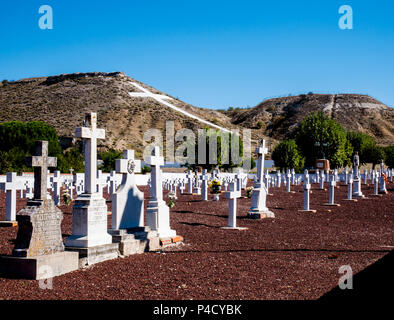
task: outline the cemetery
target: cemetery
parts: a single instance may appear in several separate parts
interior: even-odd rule
[[[360,170],[360,157],[355,151],[350,168],[330,170],[327,159],[319,159],[316,163],[324,163],[323,167],[297,172],[292,168],[274,171],[266,169],[265,160],[268,150],[265,140],[260,140],[255,150],[257,171],[245,172],[239,168],[233,172],[226,172],[219,169],[176,172],[164,172],[163,150],[158,146],[152,148],[146,162],[152,168],[149,174],[141,174],[141,159],[137,159],[133,150],[123,150],[121,157],[115,160],[115,171],[103,172],[97,168],[97,142],[106,136],[105,130],[97,126],[97,113],[86,113],[82,126],[76,128],[75,136],[83,141],[84,172],[60,173],[49,169],[57,167],[57,158],[48,155],[48,141],[37,140],[34,153],[26,159],[26,165],[35,171],[31,173],[9,172],[0,179],[0,299],[253,299],[316,299],[333,290],[338,284],[338,269],[343,265],[350,265],[354,273],[360,272],[393,250],[393,232],[394,170],[386,166],[383,160],[374,170]],[[42,290],[38,280],[53,280],[53,290]]]

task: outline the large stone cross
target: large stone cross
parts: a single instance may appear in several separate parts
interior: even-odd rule
[[[263,141],[260,141],[260,145],[255,150],[259,157],[257,163],[257,181],[261,183],[263,179],[264,169],[264,162],[265,154],[269,153],[268,152],[268,150],[265,146],[265,140],[261,140]]]
[[[48,141],[37,141],[36,144],[35,154],[31,157],[27,157],[27,165],[33,167],[34,167],[34,200],[45,200],[47,197],[48,167],[57,167],[57,157],[48,157]]]
[[[164,157],[160,156],[160,147],[156,146],[155,146],[152,152],[150,157],[148,157],[147,162],[152,168],[151,175],[151,183],[152,199],[157,200],[162,200],[163,195],[162,194],[161,172],[160,167],[164,165]]]
[[[75,136],[83,139],[84,143],[85,170],[85,193],[92,193],[96,192],[97,162],[97,139],[105,139],[105,130],[97,128],[97,113],[89,113],[85,115],[84,126],[77,128],[76,127]]]

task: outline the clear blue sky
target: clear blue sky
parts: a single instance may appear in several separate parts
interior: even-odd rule
[[[320,93],[359,93],[368,94],[394,107],[394,1],[303,0],[295,1],[204,1],[176,0],[164,1],[144,0],[106,1],[2,0],[0,4],[0,79],[16,80],[21,78],[52,75],[64,73],[100,71],[123,71],[128,75],[196,106],[218,108],[254,106],[266,98],[271,97],[311,92]],[[346,4],[353,7],[354,30],[342,30],[338,27],[339,7]],[[38,8],[45,3],[53,7],[53,30],[41,30],[38,26],[39,15]]]

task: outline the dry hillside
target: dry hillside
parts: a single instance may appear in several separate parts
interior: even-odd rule
[[[379,144],[385,145],[394,143],[394,109],[383,104],[375,99],[365,95],[347,94],[327,95],[329,94],[310,94],[270,99],[262,102],[254,108],[225,112],[226,115],[232,118],[232,124],[250,128],[256,128],[259,121],[263,124],[260,130],[265,135],[279,140],[292,137],[300,122],[311,112],[321,111],[335,120],[348,130],[363,132],[373,136]]]
[[[151,128],[158,128],[165,135],[165,125],[167,120],[174,121],[175,129],[188,128],[194,131],[207,126],[150,98],[131,97],[128,93],[140,91],[128,82],[133,81],[154,93],[165,94],[120,72],[108,73],[95,72],[87,73],[64,74],[57,76],[24,79],[8,83],[4,81],[0,85],[0,122],[14,120],[26,121],[39,120],[49,123],[56,128],[60,136],[72,137],[76,127],[81,125],[85,112],[98,112],[99,126],[106,129],[106,139],[100,142],[102,147],[109,147],[117,149],[134,148],[139,154],[146,144],[143,139],[144,133]],[[394,142],[394,110],[370,97],[362,95],[324,95],[312,94],[266,100],[254,108],[224,112],[194,107],[173,97],[172,104],[186,111],[225,128],[239,128],[241,133],[243,128],[252,128],[252,142],[267,136],[274,143],[281,139],[291,137],[301,120],[311,112],[321,110],[342,124],[345,128],[365,132],[374,136],[379,143],[388,144]],[[257,128],[258,121],[262,121],[262,128]]]

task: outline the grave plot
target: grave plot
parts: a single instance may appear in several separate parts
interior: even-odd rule
[[[244,197],[246,190],[242,190],[242,197],[237,199],[237,226],[249,228],[243,231],[222,229],[228,223],[228,201],[222,192],[219,201],[213,201],[213,194],[208,194],[208,201],[202,201],[201,195],[180,195],[174,206],[170,210],[170,227],[184,236],[184,245],[169,247],[157,253],[150,252],[107,261],[53,279],[53,290],[40,290],[37,281],[15,280],[0,278],[0,299],[300,299],[315,299],[336,287],[340,276],[338,272],[340,265],[351,265],[354,275],[390,252],[394,247],[392,226],[394,221],[392,210],[394,184],[389,182],[387,186],[388,193],[381,197],[367,197],[375,192],[373,185],[362,186],[363,194],[369,199],[361,199],[357,202],[345,201],[349,188],[340,182],[335,190],[335,200],[342,206],[326,207],[329,191],[319,190],[319,184],[311,184],[310,205],[317,213],[299,212],[304,206],[304,191],[302,185],[291,186],[294,193],[287,193],[285,187],[271,187],[266,206],[276,215],[274,219],[253,220],[246,217],[252,200]],[[16,237],[16,228],[2,228],[0,232],[0,254],[12,253],[13,241]],[[59,207],[63,213],[62,231],[63,241],[72,234],[72,205]],[[0,191],[0,220],[5,218],[5,193]],[[139,187],[144,193],[146,213],[149,196],[148,187]],[[26,204],[26,200],[18,198],[17,211]],[[168,201],[168,191],[164,191],[164,201]],[[104,189],[104,197],[109,201],[109,194]],[[111,216],[108,216],[108,229],[111,225]],[[112,210],[109,202],[108,211]]]

